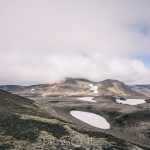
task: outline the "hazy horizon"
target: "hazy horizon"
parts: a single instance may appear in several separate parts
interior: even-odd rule
[[[27,85],[45,83],[52,83],[62,80],[66,77],[79,78],[86,78],[93,81],[101,81],[107,79],[114,79],[122,81],[128,84],[150,84],[150,12],[150,0],[128,0],[124,1],[116,0],[58,0],[21,0],[0,0],[0,74],[0,84],[2,85],[6,84]]]
[[[52,84],[59,83],[65,81],[66,78],[71,78],[73,77],[68,77],[64,78],[64,79],[52,82],[47,83],[49,82],[46,83],[46,82],[41,83],[43,82],[39,83],[32,83],[18,84],[0,84],[0,86],[10,86],[8,85],[17,86],[29,86],[38,85],[42,85],[46,84],[44,85],[48,84]],[[92,80],[89,80],[89,81],[94,83],[98,82],[96,83],[101,82],[107,80],[114,80],[122,82],[127,85],[131,86],[138,85],[150,85],[149,83],[145,84],[132,84],[128,83],[115,79],[105,79],[103,80],[96,81]],[[74,79],[87,79],[88,80],[87,78],[81,78],[83,77],[79,78],[73,78]]]

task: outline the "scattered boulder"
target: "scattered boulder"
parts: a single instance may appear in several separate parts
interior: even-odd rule
[[[120,100],[127,100],[125,98],[121,97]]]
[[[150,99],[146,99],[146,101],[145,99],[146,103],[150,103]]]

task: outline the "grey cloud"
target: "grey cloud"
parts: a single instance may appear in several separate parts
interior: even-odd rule
[[[130,83],[146,83],[150,82],[149,76],[150,74],[150,70],[139,60],[135,59],[136,56],[147,54],[150,54],[149,36],[143,36],[135,26],[143,23],[150,24],[150,0],[128,0],[124,1],[116,0],[67,0],[12,0],[0,0],[0,70],[1,74],[0,79],[0,84],[21,84],[44,83],[49,83],[60,80],[67,76],[78,77],[85,77],[94,80],[102,80],[108,78],[115,78]],[[142,30],[143,26],[139,28]]]

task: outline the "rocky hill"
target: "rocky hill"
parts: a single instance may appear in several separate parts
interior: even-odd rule
[[[135,91],[137,91],[137,92],[147,96],[150,97],[150,84],[146,84],[148,85],[134,85],[130,87]]]
[[[124,83],[117,80],[114,80],[108,79],[106,80],[105,80],[101,82],[100,82],[99,86],[102,94],[104,95],[108,95],[108,94],[112,95],[116,95],[126,97],[134,96],[133,97],[135,96],[136,98],[136,96],[139,97],[143,95],[142,93],[141,95],[141,93],[134,90],[129,86],[125,84]]]
[[[99,82],[94,82],[87,79],[79,78],[66,78],[66,79],[60,82],[51,84],[45,84],[26,86],[16,86],[8,85],[0,86],[0,89],[6,90],[10,92],[18,94],[22,96],[38,96],[45,97],[55,95],[79,95],[86,95],[97,96],[112,95],[124,97],[143,97],[144,95],[145,94],[140,91],[134,90],[134,88],[125,84],[124,83],[117,80],[113,80],[109,79]]]
[[[36,107],[33,100],[28,99],[23,97],[17,96],[19,95],[12,94],[8,92],[0,90],[0,112],[3,113],[1,112],[5,113],[3,112],[16,113],[29,112],[34,113],[36,109]]]
[[[85,126],[85,128],[81,122],[76,121],[69,115],[68,110],[72,109],[72,107],[80,109],[85,109],[89,110],[89,106],[85,104],[76,103],[69,98],[63,105],[63,97],[58,103],[58,96],[55,100],[51,96],[51,101],[42,100],[38,102],[4,91],[0,90],[0,150],[9,150],[13,149],[18,150],[27,149],[25,150],[32,149],[37,149],[66,150],[70,149],[79,150],[84,150],[89,149],[93,150],[98,149],[96,150],[107,149],[118,149],[127,150],[125,149],[133,150],[140,149],[140,148],[126,141],[121,138],[117,138],[117,135],[113,136],[109,132],[105,133],[105,131],[95,129],[95,130]],[[146,144],[138,143],[143,147],[148,147]],[[97,104],[92,108],[96,111]],[[122,119],[116,122],[123,123]],[[109,100],[105,101],[110,103]],[[67,102],[70,100],[70,103]],[[53,103],[54,100],[56,103]]]

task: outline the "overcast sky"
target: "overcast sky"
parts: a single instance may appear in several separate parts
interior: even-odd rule
[[[50,83],[64,79],[66,77],[81,77],[96,81],[100,81],[108,78],[120,80],[129,84],[140,84],[145,83],[150,84],[150,0],[0,0],[0,84],[25,84]]]

